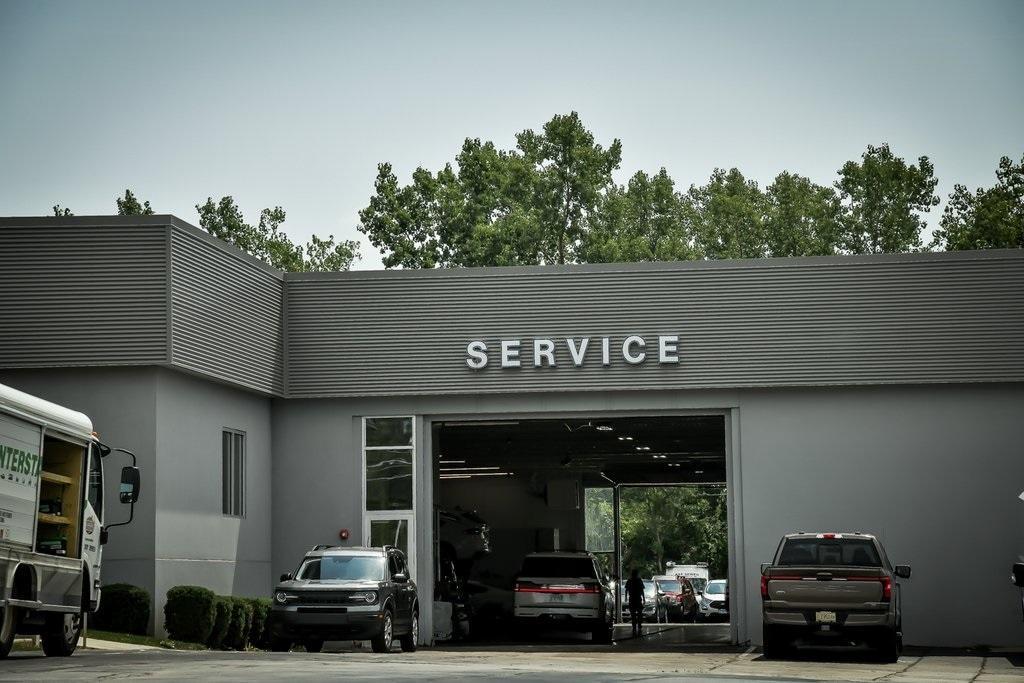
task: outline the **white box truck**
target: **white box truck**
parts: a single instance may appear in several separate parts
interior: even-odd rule
[[[104,457],[113,451],[98,441],[87,416],[0,384],[0,660],[9,654],[15,635],[39,635],[44,653],[49,656],[71,656],[77,645],[85,613],[98,609],[100,597],[101,550],[110,527],[130,523],[139,492],[139,474],[133,454],[122,449],[115,449],[130,457],[133,464],[122,469],[119,499],[131,507],[127,522],[104,524]]]

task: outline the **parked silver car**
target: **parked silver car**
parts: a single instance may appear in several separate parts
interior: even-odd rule
[[[522,568],[514,583],[514,616],[519,624],[532,627],[546,626],[590,632],[594,642],[611,643],[613,630],[614,594],[612,583],[603,573],[595,556],[585,552],[549,552],[529,554],[524,560]]]

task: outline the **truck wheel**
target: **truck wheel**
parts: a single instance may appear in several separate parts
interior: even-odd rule
[[[900,652],[900,640],[899,635],[895,629],[884,629],[879,635],[875,641],[874,645],[879,661],[885,663],[897,663]]]
[[[0,659],[6,658],[12,648],[15,635],[18,618],[18,608],[10,607],[0,608]]]
[[[413,611],[409,632],[405,635],[401,637],[400,642],[401,648],[403,652],[415,652],[417,648],[419,631],[419,622],[418,611]]]
[[[785,656],[788,652],[790,647],[790,643],[783,633],[780,632],[777,627],[767,624],[763,624],[763,654],[766,659],[779,659]]]
[[[374,653],[384,653],[390,651],[393,640],[393,617],[390,610],[386,610],[383,615],[381,631],[378,635],[371,640],[371,646]]]
[[[307,652],[312,653],[317,653],[321,652],[323,648],[324,642],[323,640],[307,640],[304,645]]]
[[[41,646],[45,656],[56,657],[66,657],[72,655],[76,649],[81,631],[82,623],[81,613],[69,614],[57,613],[47,615],[45,632],[41,635]]]

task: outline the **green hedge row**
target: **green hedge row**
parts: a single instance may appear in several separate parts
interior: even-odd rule
[[[205,644],[212,648],[218,648],[242,650],[249,646],[266,649],[269,640],[266,629],[271,604],[269,599],[218,596],[208,589],[196,586],[176,586],[168,591],[164,609],[166,630],[171,639]]]
[[[102,586],[99,610],[91,618],[91,626],[103,630],[140,635],[146,635],[150,618],[151,601],[150,594],[144,589],[129,584],[119,583]]]

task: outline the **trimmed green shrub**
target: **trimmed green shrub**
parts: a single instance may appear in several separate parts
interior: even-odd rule
[[[249,639],[250,644],[254,647],[262,649],[269,648],[268,621],[272,604],[270,599],[264,598],[254,598],[248,600],[253,610],[252,625],[250,630]]]
[[[146,635],[150,618],[151,596],[145,589],[125,583],[103,585],[100,602],[100,607],[97,613],[90,617],[90,625],[102,630],[140,635]]]
[[[225,646],[225,639],[227,635],[230,624],[232,608],[231,607],[230,599],[222,596],[217,596],[215,600],[215,616],[214,625],[210,635],[206,642],[209,647],[214,649],[218,649]]]
[[[237,650],[245,650],[252,624],[253,610],[247,598],[233,597],[224,598],[230,601],[231,609],[230,623],[227,634],[224,640],[224,645],[229,648]]]
[[[164,607],[165,627],[171,639],[197,643],[207,643],[214,625],[216,596],[211,590],[202,587],[185,585],[172,587],[167,593],[167,601]]]

